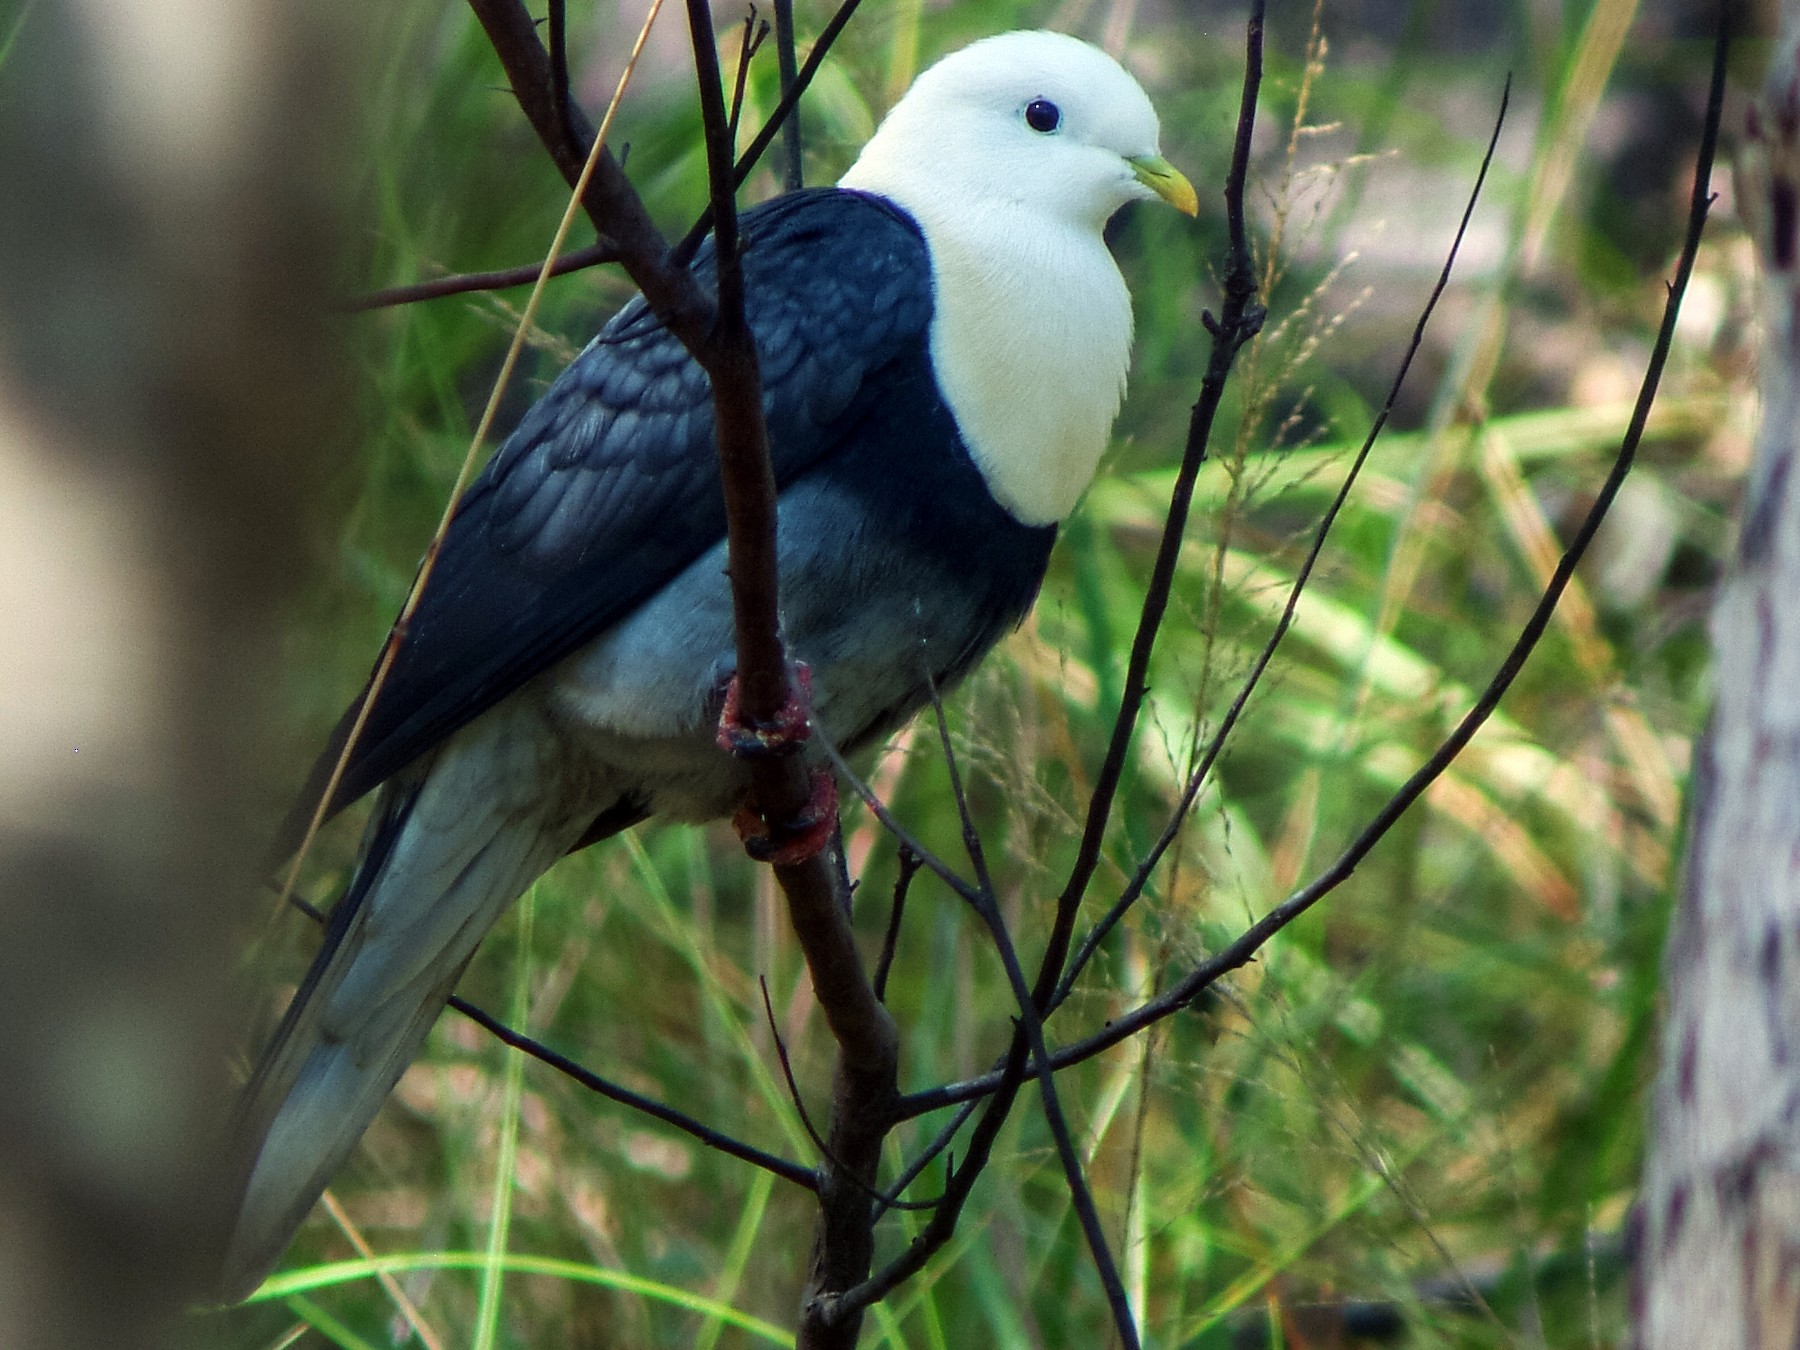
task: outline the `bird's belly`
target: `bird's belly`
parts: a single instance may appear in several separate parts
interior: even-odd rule
[[[720,694],[734,664],[730,599],[719,559],[708,553],[625,619],[550,670],[540,686],[548,713],[572,748],[605,766],[620,789],[619,798],[633,800],[654,813],[688,821],[712,818],[732,812],[748,784],[741,767],[717,750],[712,741]]]
[[[714,740],[725,687],[736,663],[731,601],[722,545],[703,555],[636,611],[551,670],[540,687],[549,713],[578,751],[607,766],[626,797],[657,814],[694,821],[730,814],[740,804],[748,782],[744,766],[717,749]],[[850,751],[889,730],[927,699],[930,680],[962,666],[1002,631],[986,616],[947,596],[942,576],[892,541],[844,527],[845,507],[828,488],[801,487],[783,495],[780,537],[783,629],[791,654],[810,668],[812,720],[837,746]]]

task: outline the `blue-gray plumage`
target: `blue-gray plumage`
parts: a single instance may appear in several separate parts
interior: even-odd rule
[[[708,550],[720,550],[725,529],[707,378],[639,298],[606,327],[530,412],[463,499],[428,587],[335,797],[333,810],[363,795],[499,699],[621,620]],[[1021,617],[1041,576],[1052,530],[1024,530],[985,493],[966,453],[919,455],[920,445],[956,445],[956,429],[931,376],[925,340],[932,309],[929,257],[917,226],[889,203],[868,195],[816,188],[746,212],[742,222],[749,317],[762,362],[771,451],[778,488],[805,485],[780,505],[785,559],[784,622],[800,656],[810,661],[801,635],[841,628],[855,610],[890,627],[880,638],[899,643],[894,617],[867,611],[908,552],[926,569],[957,553],[956,539],[997,552],[983,579],[1008,628]],[[703,562],[676,592],[724,625],[723,654],[731,648],[721,560]],[[912,647],[936,624],[939,647],[966,617],[926,614],[914,626]],[[354,708],[315,773],[317,803]],[[872,634],[833,636],[833,654],[849,658],[846,642],[878,647]],[[712,281],[710,244],[695,263],[704,286]],[[865,718],[830,721],[854,741]],[[934,658],[947,667],[965,643]],[[795,549],[817,552],[796,565]]]
[[[247,1089],[241,1114],[244,1194],[223,1287],[242,1293],[269,1268],[411,1059],[481,939],[508,904],[563,853],[653,815],[693,821],[728,815],[743,802],[748,776],[713,740],[735,652],[712,408],[706,377],[639,299],[618,314],[527,415],[467,493],[330,809],[382,787],[355,877],[333,914],[322,948]],[[1118,404],[1129,345],[1129,303],[1099,230],[1123,201],[1156,194],[1191,212],[1193,189],[1156,154],[1156,117],[1134,80],[1095,48],[1053,34],[1011,34],[966,48],[919,77],[839,188],[800,192],[747,212],[742,220],[747,313],[761,358],[778,508],[782,624],[792,655],[811,669],[810,718],[848,750],[877,741],[966,671],[1025,615],[1040,585],[1058,521],[1087,485]],[[301,809],[311,812],[356,709],[322,758]],[[695,269],[711,285],[710,250]]]

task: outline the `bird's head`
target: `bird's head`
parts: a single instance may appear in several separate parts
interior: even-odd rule
[[[885,195],[920,217],[935,216],[943,203],[981,203],[1029,211],[1064,225],[1097,231],[1129,200],[1160,198],[1192,216],[1198,208],[1193,187],[1160,155],[1158,116],[1139,83],[1106,53],[1078,39],[1045,31],[1019,31],[983,39],[944,58],[920,75],[887,117],[840,185]]]

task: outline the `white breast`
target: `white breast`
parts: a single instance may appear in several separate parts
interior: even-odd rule
[[[1021,521],[1037,526],[1067,517],[1094,476],[1124,392],[1132,333],[1130,301],[1123,279],[1098,235],[1075,228],[1046,229],[1041,217],[1025,222],[1003,206],[950,221],[921,219],[933,258],[936,305],[930,337],[937,379],[973,457],[997,500]]]

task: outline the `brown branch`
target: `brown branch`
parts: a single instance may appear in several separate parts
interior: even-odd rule
[[[705,136],[718,284],[716,321],[705,355],[695,352],[711,376],[728,528],[728,553],[737,653],[736,685],[742,720],[751,727],[776,725],[797,698],[779,632],[775,497],[756,348],[746,317],[736,215],[733,146],[709,8],[704,0],[687,0]],[[819,1181],[820,1212],[797,1341],[800,1350],[850,1350],[860,1328],[859,1314],[829,1322],[817,1315],[822,1300],[866,1277],[873,1257],[872,1195],[881,1142],[891,1126],[897,1091],[898,1031],[868,982],[836,870],[823,852],[801,862],[774,867],[825,1018],[839,1049],[833,1088],[833,1118]],[[789,753],[749,757],[753,804],[775,838],[791,833],[810,805],[813,787],[802,757]]]
[[[789,673],[777,626],[773,483],[755,344],[745,317],[734,199],[735,187],[789,114],[856,4],[847,0],[822,35],[806,65],[742,163],[735,163],[710,13],[702,0],[689,0],[688,10],[705,130],[718,285],[716,302],[702,293],[687,267],[703,231],[699,227],[671,254],[614,157],[602,153],[581,204],[663,323],[710,376],[726,509],[737,650],[738,705],[748,725],[771,724],[790,702]],[[799,1341],[804,1350],[853,1346],[860,1316],[828,1324],[813,1312],[819,1299],[866,1277],[873,1254],[870,1189],[897,1093],[898,1032],[867,981],[834,869],[822,855],[804,863],[775,866],[822,1010],[839,1047],[828,1148],[836,1160],[819,1174],[820,1218]],[[469,0],[508,74],[521,108],[564,177],[574,183],[593,138],[579,110],[557,100],[549,60],[519,0]],[[774,755],[749,760],[753,802],[778,838],[808,807],[812,789],[798,756]]]
[[[779,78],[782,100],[785,105],[793,98],[798,79],[796,47],[792,0],[774,0],[775,25]],[[801,119],[797,102],[793,102],[781,123],[783,131],[783,187],[788,192],[799,191],[804,185]]]
[[[923,864],[922,857],[903,844],[898,851],[898,871],[892,895],[889,918],[881,950],[872,979],[872,986],[877,997],[885,1002],[886,985],[895,957],[911,884]]]
[[[604,149],[581,202],[600,236],[612,241],[620,262],[663,323],[699,360],[712,332],[714,307],[683,264],[671,260],[664,240],[612,152]],[[535,24],[520,0],[468,0],[506,72],[516,100],[560,173],[572,188],[578,183],[595,132],[585,116],[571,101],[557,102],[551,59],[537,36]]]
[[[487,272],[454,274],[427,281],[382,289],[345,300],[335,307],[341,313],[359,313],[467,293],[493,291],[534,283],[543,269],[542,262]],[[552,262],[548,274],[554,277],[620,260],[616,248],[606,240],[561,254]]]

